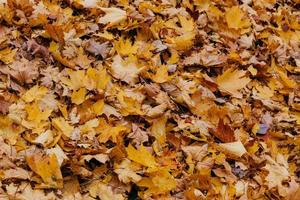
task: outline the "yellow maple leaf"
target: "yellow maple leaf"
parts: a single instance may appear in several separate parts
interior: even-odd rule
[[[189,48],[193,45],[193,41],[195,37],[195,33],[193,32],[188,32],[180,36],[175,37],[171,39],[170,39],[172,44],[174,44],[174,48],[177,50],[182,51],[180,50],[185,50]]]
[[[286,87],[290,88],[294,88],[298,85],[297,84],[293,79],[289,78],[283,70],[278,70],[277,72],[282,81],[282,82]]]
[[[119,24],[120,22],[124,21],[127,17],[126,11],[125,11],[121,9],[112,7],[110,8],[105,8],[101,7],[100,9],[105,12],[105,16],[101,17],[98,22],[104,24],[108,24],[108,27]]]
[[[97,181],[93,181],[90,185],[89,183],[88,189],[90,196],[94,198],[95,200],[98,196],[100,200],[125,200],[125,198],[121,195],[123,194],[118,194],[115,192],[113,190],[111,186],[107,185],[102,182],[98,180],[95,180]]]
[[[250,78],[246,77],[245,78],[246,72],[246,71],[241,70],[227,69],[223,74],[218,76],[216,81],[219,86],[219,87],[223,92],[227,92],[234,96],[235,97],[240,98],[243,96],[238,91],[246,86],[251,80]]]
[[[114,35],[111,33],[106,31],[102,31],[104,32],[94,34],[95,36],[99,36],[101,38],[108,40],[113,40],[114,39]]]
[[[63,117],[60,117],[52,119],[52,124],[55,128],[63,133],[63,135],[64,135],[69,138],[74,129],[70,124],[69,126],[69,122],[68,124]]]
[[[103,90],[106,88],[108,81],[109,83],[110,77],[104,68],[99,70],[93,68],[89,68],[86,73],[86,81],[85,86],[89,89],[96,89],[99,91]]]
[[[72,103],[76,103],[74,104],[79,105],[85,101],[85,97],[87,92],[86,89],[87,88],[80,88],[79,90],[75,91],[74,90],[71,96],[71,99]]]
[[[48,88],[47,88],[43,86],[40,86],[36,85],[34,86],[27,91],[22,97],[23,100],[27,103],[29,103],[35,100],[39,100],[48,92]]]
[[[189,32],[194,30],[195,26],[194,20],[191,18],[189,19],[181,15],[178,15],[179,20],[182,27],[182,30],[186,31],[184,32]]]
[[[271,98],[274,94],[274,91],[270,88],[267,86],[260,85],[256,85],[255,88],[257,90],[257,94],[260,98],[267,99]]]
[[[163,144],[166,140],[166,127],[167,117],[165,116],[161,116],[161,117],[154,120],[152,125],[151,128],[151,133],[153,133],[154,137],[155,137],[159,144]]]
[[[66,59],[66,58],[61,56],[59,49],[59,44],[53,41],[51,41],[49,48],[48,48],[50,53],[53,55],[53,58],[65,66],[66,66],[72,69],[75,69],[75,63],[71,61]]]
[[[32,170],[42,178],[43,182],[42,184],[37,187],[39,188],[62,188],[63,186],[63,180],[59,164],[57,158],[55,154],[44,156],[40,154],[32,154],[34,155],[26,156],[26,159],[27,163]]]
[[[225,17],[227,24],[229,28],[238,29],[242,29],[247,28],[251,25],[250,21],[244,13],[240,8],[239,6],[234,6],[226,10]]]
[[[67,69],[68,76],[69,74],[70,79],[62,79],[62,82],[69,86],[71,89],[76,90],[81,89],[79,88],[85,87],[86,78],[85,77],[85,70],[76,70],[76,71],[69,69],[68,71]]]
[[[148,189],[146,192],[146,194],[162,194],[170,191],[176,188],[176,181],[173,177],[168,171],[167,169],[162,169],[150,174],[150,177],[144,177],[141,181],[137,183],[138,186],[143,187],[147,187]]]
[[[129,145],[126,149],[127,154],[129,159],[144,166],[152,168],[156,168],[157,166],[157,164],[154,157],[151,154],[144,146],[141,146],[139,150],[136,150],[130,143]]]
[[[99,136],[98,137],[99,142],[102,143],[106,143],[110,138],[112,142],[116,143],[117,141],[117,137],[122,133],[126,131],[127,131],[127,127],[122,125],[117,125],[119,126],[112,127],[108,127],[102,130]]]
[[[81,133],[83,133],[83,134],[88,132],[92,132],[94,131],[94,127],[95,128],[99,125],[99,121],[96,117],[95,119],[90,120],[85,123],[84,125],[80,126]]]
[[[75,64],[79,66],[84,69],[88,69],[89,68],[91,63],[92,63],[92,59],[91,61],[89,58],[85,53],[82,47],[80,47],[77,52],[77,56],[74,60],[73,58]]]
[[[12,62],[13,62],[15,55],[17,51],[17,49],[13,49],[13,50],[9,48],[6,48],[0,51],[0,60],[6,64],[8,64]]]
[[[47,120],[50,115],[51,115],[52,111],[51,109],[41,110],[38,103],[32,103],[34,104],[29,104],[25,106],[25,109],[27,113],[27,119],[30,121],[32,121],[34,126],[38,126],[38,124],[42,121]]]
[[[213,5],[211,5],[209,6],[209,10],[208,14],[212,15],[218,19],[222,17],[223,16],[223,12],[220,10],[219,9],[219,8]]]
[[[198,6],[202,9],[208,9],[211,3],[211,1],[209,0],[194,0],[194,4],[197,6]]]
[[[165,65],[161,65],[163,66],[159,66],[156,71],[156,73],[152,76],[152,80],[157,83],[162,83],[167,82],[170,78],[168,74],[168,67]]]
[[[114,47],[119,54],[123,56],[125,56],[131,54],[136,54],[138,49],[138,47],[136,43],[132,44],[130,40],[131,39],[125,39],[121,38],[114,43]]]
[[[129,96],[126,96],[124,92],[124,91],[121,90],[117,95],[117,99],[118,99],[121,105],[121,107],[120,111],[122,115],[126,116],[131,114],[138,115],[142,115],[143,113],[141,109],[142,109],[141,103],[139,102],[135,99]]]
[[[101,115],[103,112],[104,105],[104,101],[105,100],[101,99],[99,100],[95,103],[93,104],[91,108],[93,112],[97,115]]]
[[[272,58],[271,62],[271,66],[269,70],[274,73],[277,73],[280,79],[279,79],[280,81],[285,87],[290,88],[295,88],[297,85],[297,83],[292,79],[287,76],[286,70],[281,67],[277,66],[277,65],[274,58]]]

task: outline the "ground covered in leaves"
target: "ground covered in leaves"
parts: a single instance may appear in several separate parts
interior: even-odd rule
[[[0,199],[49,200],[55,199],[86,200],[99,199],[103,200],[140,199],[217,199],[227,200],[276,199],[300,200],[299,180],[300,170],[300,123],[300,0],[292,0],[114,0],[0,0]]]

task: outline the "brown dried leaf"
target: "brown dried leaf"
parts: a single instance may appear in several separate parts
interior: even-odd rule
[[[33,39],[26,41],[24,45],[27,51],[29,51],[34,55],[38,54],[42,56],[45,60],[49,60],[50,54],[48,48],[47,48],[44,46],[37,43],[36,40]]]
[[[3,114],[7,114],[9,110],[10,103],[6,100],[5,99],[3,96],[0,96],[0,113]]]
[[[87,51],[97,56],[97,55],[101,55],[102,58],[106,58],[108,54],[110,49],[109,48],[109,42],[107,42],[101,43],[101,44],[92,39],[92,40],[89,41],[85,49]]]
[[[226,124],[224,124],[223,119],[220,119],[218,125],[217,129],[215,130],[211,130],[210,132],[216,137],[223,142],[232,142],[236,141],[235,139],[234,132],[230,126]]]
[[[29,62],[29,61],[23,58],[19,61],[15,61],[10,67],[6,66],[2,68],[0,68],[0,72],[1,72],[4,74],[9,75],[12,77],[21,84],[26,84],[33,83],[33,82],[39,75],[38,66],[39,62],[37,60]]]

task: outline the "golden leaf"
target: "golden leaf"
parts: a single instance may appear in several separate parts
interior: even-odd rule
[[[17,49],[13,49],[13,50],[9,48],[4,48],[6,49],[0,50],[0,60],[6,64],[12,63],[15,57],[15,55],[17,51]]]
[[[38,124],[42,121],[47,120],[50,115],[51,115],[52,111],[51,109],[41,110],[38,103],[32,103],[34,104],[29,104],[25,106],[25,110],[27,111],[27,119],[30,121],[34,122],[34,126],[38,126]]]
[[[102,143],[106,143],[111,137],[111,141],[115,143],[117,142],[117,137],[122,133],[126,131],[127,131],[127,127],[126,127],[122,125],[118,125],[120,126],[112,127],[108,127],[101,131],[100,135],[98,137],[99,142]]]
[[[151,194],[162,194],[170,191],[176,188],[176,181],[173,177],[166,169],[161,169],[163,170],[160,170],[151,174],[150,178],[143,178],[140,182],[136,183],[141,187],[147,187],[148,189],[146,192],[146,193]]]
[[[55,128],[63,133],[63,135],[64,135],[69,138],[74,129],[72,126],[67,123],[63,117],[60,117],[52,119],[52,124]]]
[[[102,200],[125,200],[125,198],[121,195],[123,194],[117,194],[113,191],[111,186],[106,185],[103,183],[99,181],[95,181],[90,185],[89,186],[88,190],[90,194],[90,196],[91,196],[96,199],[98,197]]]
[[[224,91],[222,92],[227,92],[235,97],[239,98],[243,97],[242,96],[238,91],[246,86],[251,80],[250,78],[246,77],[245,78],[246,72],[247,71],[228,69],[223,74],[218,76],[216,81],[219,86],[220,90]]]
[[[104,101],[105,100],[101,99],[99,100],[95,103],[91,106],[93,107],[91,107],[93,112],[97,115],[101,115],[103,112],[104,105]]]
[[[121,38],[119,40],[114,43],[114,47],[119,54],[123,56],[129,55],[132,54],[136,54],[138,49],[138,47],[136,43],[132,44],[130,40],[129,39],[125,39]]]
[[[26,156],[26,159],[27,163],[32,170],[42,178],[43,182],[42,184],[37,187],[39,188],[62,188],[63,186],[63,180],[59,165],[57,158],[55,154],[47,155],[49,156],[44,156],[39,153],[40,154],[35,154],[28,156]]]
[[[240,6],[234,6],[226,10],[225,17],[227,24],[229,28],[238,29],[242,29],[247,28],[251,25],[250,21],[244,13],[239,7]]]
[[[68,60],[60,55],[59,49],[59,45],[53,41],[51,41],[49,48],[49,53],[50,51],[54,58],[56,60],[65,66],[71,68],[71,69],[75,69],[75,63],[69,60]]]
[[[29,103],[35,100],[39,100],[44,96],[45,96],[48,91],[48,88],[41,86],[36,85],[34,86],[27,91],[22,97],[23,100],[27,103]]]
[[[166,127],[167,117],[165,116],[161,116],[160,118],[153,120],[153,123],[151,127],[151,133],[153,133],[153,134],[156,139],[161,145],[165,143],[166,139]]]
[[[156,72],[152,77],[153,81],[157,83],[162,83],[167,82],[170,78],[168,74],[168,67],[165,65],[161,65],[163,66],[159,66],[156,71]]]
[[[144,166],[152,168],[156,168],[157,166],[157,164],[154,157],[151,154],[144,146],[141,146],[139,150],[136,150],[130,143],[129,145],[126,149],[127,155],[128,153],[128,158],[133,161],[138,163]]]
[[[80,88],[79,90],[75,91],[74,90],[71,96],[72,103],[77,104],[75,105],[79,105],[85,101],[85,97],[87,92],[86,89],[87,88]]]
[[[186,17],[179,15],[178,16],[179,20],[183,30],[186,32],[193,31],[195,27],[195,26],[194,22],[192,18],[191,19],[187,19]]]
[[[93,68],[89,68],[86,73],[86,84],[85,84],[88,89],[96,89],[99,91],[103,90],[105,89],[107,85],[110,80],[110,76],[109,76],[104,68],[99,70]]]

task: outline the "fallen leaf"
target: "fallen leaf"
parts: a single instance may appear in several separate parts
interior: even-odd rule
[[[101,56],[104,60],[107,56],[110,50],[109,46],[109,42],[99,43],[94,40],[90,40],[85,48],[85,50],[97,56],[97,55],[101,55]]]
[[[287,166],[282,165],[278,163],[270,157],[266,157],[268,162],[264,168],[265,169],[268,171],[268,174],[266,178],[267,184],[269,189],[271,189],[275,187],[279,187],[282,186],[282,182],[289,179],[289,173],[286,167]]]
[[[175,180],[169,172],[165,169],[163,169],[151,174],[150,178],[148,178],[144,177],[141,181],[136,184],[141,187],[146,187],[149,189],[145,192],[147,193],[152,194],[163,194],[172,190],[176,188],[177,185]]]
[[[42,178],[43,181],[44,182],[36,187],[43,188],[62,188],[63,186],[63,180],[59,165],[57,158],[55,154],[52,154],[48,156],[43,155],[39,153],[32,155],[26,156],[26,159],[27,163],[32,170]]]
[[[147,167],[154,168],[158,165],[157,164],[154,157],[153,157],[149,151],[148,152],[144,146],[141,146],[139,150],[137,150],[130,144],[126,149],[127,154],[129,159],[142,165]]]
[[[0,60],[6,64],[9,64],[13,62],[14,60],[15,54],[16,56],[17,49],[13,49],[7,48],[6,49],[0,50]]]
[[[86,95],[87,92],[85,88],[80,88],[79,90],[75,91],[74,90],[71,96],[72,103],[77,104],[75,105],[79,105],[81,104],[85,101]]]
[[[218,145],[223,152],[233,156],[240,157],[246,153],[247,153],[247,152],[244,146],[241,142],[242,141],[235,141],[237,142],[223,143],[222,143]]]
[[[239,94],[239,90],[245,87],[251,80],[250,78],[246,77],[246,71],[238,70],[228,69],[221,75],[217,77],[216,81],[221,91],[227,92],[235,97],[241,98],[242,96],[240,92]]]
[[[138,168],[133,165],[130,160],[126,159],[124,159],[121,163],[115,166],[115,170],[114,170],[118,175],[119,180],[126,184],[130,183],[132,181],[135,183],[139,182],[139,181],[143,178],[134,171],[138,169]]]
[[[158,83],[162,83],[167,82],[170,78],[168,74],[168,67],[166,65],[162,65],[162,66],[157,67],[157,69],[155,73],[152,78],[154,82]]]
[[[127,16],[126,11],[122,10],[118,8],[113,7],[109,8],[105,8],[101,7],[100,9],[105,12],[105,16],[101,17],[98,21],[100,23],[104,24],[108,24],[108,27],[110,27],[114,25],[116,25],[120,23],[125,20],[126,20]]]
[[[132,54],[136,54],[138,50],[138,47],[136,43],[134,44],[133,45],[129,39],[125,39],[121,38],[119,40],[114,43],[114,47],[118,53],[119,54],[123,56],[132,55]]]
[[[89,190],[88,190],[90,194],[93,198],[97,198],[98,197],[102,200],[125,200],[125,198],[120,194],[114,193],[111,186],[109,186],[99,181],[95,181],[89,186]]]
[[[38,63],[40,62],[32,61],[30,62],[24,58],[21,59],[13,62],[10,66],[11,67],[5,66],[5,67],[0,69],[0,72],[11,76],[16,80],[22,84],[26,84],[33,83],[33,82],[39,75],[39,68]]]
[[[216,130],[211,130],[211,133],[216,137],[223,142],[234,142],[235,140],[234,132],[232,128],[229,125],[225,124],[224,125],[223,119],[219,119],[218,125]]]
[[[61,44],[64,44],[65,40],[64,42],[64,35],[63,26],[61,25],[46,24],[44,27],[45,29],[52,39]]]
[[[234,6],[226,10],[225,17],[227,24],[229,28],[238,29],[248,28],[251,25],[249,20],[242,10],[241,10],[239,6]]]
[[[105,143],[109,140],[111,139],[111,141],[116,143],[117,141],[118,136],[120,136],[120,134],[125,132],[126,130],[127,132],[127,128],[124,126],[120,125],[115,127],[111,127],[105,128],[105,129],[101,131],[100,135],[98,137],[99,142],[101,143]]]
[[[6,101],[4,97],[2,96],[0,96],[0,114],[7,114],[9,110],[9,106],[12,104],[10,102]]]
[[[111,66],[112,74],[114,77],[129,84],[133,84],[137,82],[138,78],[138,75],[141,70],[139,69],[137,65],[134,61],[130,61],[129,59],[125,61],[121,58],[122,57],[118,55],[113,58],[113,62]]]
[[[69,124],[69,123],[65,121],[66,120],[62,117],[60,117],[52,119],[52,125],[58,130],[62,132],[62,134],[69,138],[70,137],[72,132],[75,129],[70,125]]]
[[[151,132],[156,139],[160,145],[164,144],[166,140],[166,129],[167,117],[165,116],[161,116],[161,117],[154,120],[153,119],[153,123],[151,127]]]

